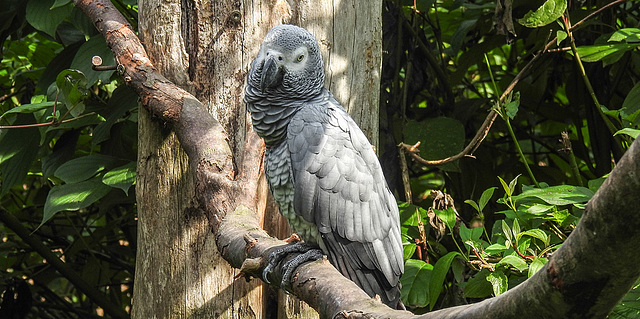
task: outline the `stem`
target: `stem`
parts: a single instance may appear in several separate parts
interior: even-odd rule
[[[568,136],[568,132],[562,132],[561,134],[563,145],[564,143],[564,150],[568,153],[569,157],[569,163],[571,167],[572,172],[576,179],[577,185],[580,186],[584,186],[577,163],[572,147],[571,142]]]
[[[515,145],[519,155],[524,165],[529,176],[533,182],[536,187],[540,188],[540,186],[529,166],[528,162],[523,152],[517,139],[510,123],[509,117],[507,114],[503,103],[501,103],[502,98],[497,100],[497,108],[500,109],[499,115],[502,117],[506,124],[509,132]],[[491,65],[486,54],[484,55],[490,77],[493,84],[496,95],[500,94],[491,70]]]
[[[586,74],[584,66],[577,51],[574,38],[572,33],[570,24],[568,14],[565,14],[562,18],[565,28],[568,34],[572,51],[581,76],[589,94],[593,102],[596,107],[598,113],[602,119],[612,135],[618,130],[604,113],[602,110],[602,106],[599,102],[594,90],[589,79]]]
[[[509,120],[508,115],[505,113],[503,116],[509,132],[512,138],[518,153],[522,161],[529,176],[533,182],[536,187],[540,188],[540,186],[534,175],[522,150],[516,137]]]

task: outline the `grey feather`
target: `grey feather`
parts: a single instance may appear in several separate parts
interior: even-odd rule
[[[386,184],[378,159],[365,136],[348,114],[324,86],[324,70],[319,48],[316,39],[304,29],[289,25],[281,25],[273,28],[265,37],[259,53],[251,65],[245,97],[255,130],[265,141],[267,148],[265,156],[265,171],[269,185],[282,214],[288,219],[292,229],[306,241],[322,248],[330,261],[341,273],[356,283],[371,296],[379,295],[384,302],[393,307],[398,306],[400,295],[399,279],[404,270],[402,243],[400,233],[398,206]]]

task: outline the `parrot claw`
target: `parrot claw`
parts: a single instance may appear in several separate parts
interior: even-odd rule
[[[271,283],[269,276],[281,261],[290,253],[300,253],[299,255],[289,260],[282,265],[283,275],[281,283],[281,287],[286,293],[290,292],[290,286],[291,280],[297,268],[304,263],[321,259],[325,256],[321,250],[314,246],[304,242],[298,242],[277,249],[269,254],[268,263],[262,273],[263,280],[269,284]]]

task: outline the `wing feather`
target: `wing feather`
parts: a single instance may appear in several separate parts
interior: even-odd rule
[[[332,264],[371,295],[376,294],[389,301],[399,299],[399,278],[404,268],[397,205],[387,186],[375,153],[364,135],[342,107],[330,95],[321,102],[305,105],[293,116],[289,124],[287,141],[291,155],[291,164],[295,186],[294,205],[296,212],[318,227],[328,257]]]

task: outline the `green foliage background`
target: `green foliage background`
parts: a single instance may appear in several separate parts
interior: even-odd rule
[[[479,0],[401,0],[383,2],[384,43],[380,155],[390,185],[400,200],[406,267],[403,283],[403,301],[416,313],[480,300],[505,292],[539,270],[576,225],[587,202],[638,133],[640,106],[639,1],[619,1],[607,10],[597,11],[611,1],[582,0],[567,6],[567,0],[507,1]],[[41,249],[54,252],[77,277],[120,309],[130,311],[136,250],[135,164],[137,149],[137,96],[125,86],[117,71],[93,71],[90,62],[94,55],[102,56],[104,65],[115,65],[112,54],[87,18],[68,0],[2,0],[0,18],[1,65],[0,74],[0,286],[1,295],[0,318],[86,318],[119,315],[112,309],[107,309],[42,258]],[[469,157],[439,166],[424,166],[409,159],[403,171],[397,145],[419,143],[419,156],[432,161],[459,153],[468,144],[492,109],[499,114],[483,143]],[[638,293],[634,288],[614,311],[612,317],[631,318],[639,314]],[[112,1],[135,27],[137,18],[136,0]],[[569,33],[562,17],[574,25],[593,12],[597,12]],[[407,197],[402,175],[408,176],[412,195]],[[447,200],[434,200],[438,194],[439,190]],[[524,67],[535,59],[528,72]],[[512,90],[508,84],[519,79]]]

